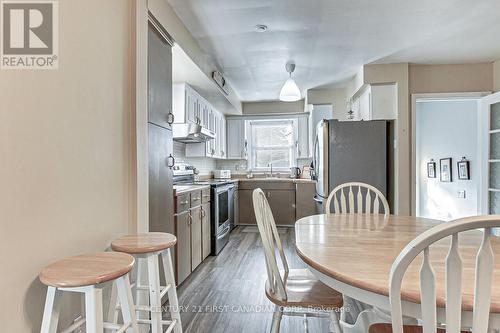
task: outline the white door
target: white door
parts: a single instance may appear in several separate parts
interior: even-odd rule
[[[481,132],[485,134],[482,136],[480,144],[483,166],[481,171],[482,187],[481,205],[483,214],[500,214],[500,92],[482,98],[481,115],[480,122],[483,130]]]

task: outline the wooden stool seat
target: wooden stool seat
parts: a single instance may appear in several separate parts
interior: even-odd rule
[[[140,254],[151,253],[161,251],[172,247],[176,244],[177,240],[175,236],[171,234],[158,232],[152,232],[135,235],[126,235],[111,242],[111,247],[114,251],[123,252],[131,254]]]
[[[125,253],[113,252],[103,252],[101,253],[87,254],[66,258],[51,264],[43,268],[39,274],[39,278],[42,283],[48,286],[63,288],[78,287],[98,284],[116,279],[130,272],[133,267],[135,258]]]

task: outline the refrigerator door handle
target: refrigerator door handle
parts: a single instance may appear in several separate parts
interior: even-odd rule
[[[317,163],[318,163],[317,153],[318,153],[317,149],[319,142],[318,136],[316,134],[316,136],[313,147],[313,152],[314,150],[313,157],[313,179],[316,180],[318,179],[318,167]]]

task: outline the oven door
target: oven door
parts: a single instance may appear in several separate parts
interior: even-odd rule
[[[225,230],[227,225],[230,224],[231,212],[230,213],[231,203],[232,199],[230,193],[230,189],[234,187],[234,185],[227,185],[215,187],[214,192],[214,196],[215,212],[214,216],[215,220],[214,226],[216,230],[215,234],[219,234]]]

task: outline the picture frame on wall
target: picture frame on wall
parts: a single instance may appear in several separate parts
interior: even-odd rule
[[[440,181],[443,182],[452,182],[452,158],[442,158],[444,159],[440,159]]]
[[[464,156],[461,161],[457,162],[458,175],[458,179],[463,180],[470,180],[470,163]]]
[[[434,160],[432,158],[431,161],[427,163],[427,177],[430,178],[436,178],[436,164]]]

